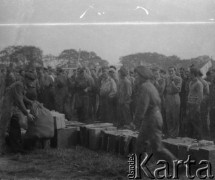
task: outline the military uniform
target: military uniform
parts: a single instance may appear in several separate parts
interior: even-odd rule
[[[68,94],[68,88],[67,84],[68,86],[67,77],[66,79],[65,75],[61,74],[59,75],[55,78],[54,87],[54,92],[55,106],[55,110],[61,113],[65,113],[64,108],[65,104]]]
[[[200,112],[200,113],[202,124],[203,133],[202,131],[203,138],[206,138],[206,140],[209,136],[209,124],[208,120],[209,116],[209,98],[208,100],[209,94],[209,86],[208,82],[201,78],[199,78],[199,80],[203,85],[203,99],[201,103]]]
[[[180,94],[180,103],[181,101],[180,110],[180,130],[179,134],[180,136],[184,136],[185,134],[185,130],[184,128],[186,115],[187,107],[187,101],[189,90],[189,80],[187,78],[183,78],[182,86]]]
[[[189,85],[188,103],[187,106],[187,119],[186,117],[187,125],[187,136],[193,138],[201,139],[202,137],[202,122],[200,116],[200,107],[203,97],[203,86],[201,82],[197,79],[195,81],[191,81]]]
[[[99,95],[99,92],[98,79],[97,75],[92,73],[92,80],[90,81],[93,81],[93,85],[90,91],[89,92],[89,100],[90,98],[89,105],[89,112],[91,120],[94,121],[96,120],[96,116],[98,105],[99,97],[98,99]]]
[[[0,152],[2,152],[4,147],[5,147],[5,135],[8,128],[9,126],[9,133],[10,131],[9,137],[10,143],[15,149],[19,150],[21,149],[21,145],[20,141],[21,137],[21,133],[19,125],[19,121],[14,117],[11,123],[11,118],[14,114],[13,115],[14,109],[15,107],[19,109],[24,115],[28,115],[24,101],[26,104],[30,104],[30,101],[24,96],[25,92],[25,90],[24,86],[22,82],[17,81],[8,87],[6,90],[1,109],[0,116]],[[17,132],[14,134],[15,131],[19,131]]]
[[[89,91],[92,85],[89,79],[83,75],[78,75],[75,80],[76,83],[75,84],[76,93],[75,94],[75,107],[77,110],[78,117],[79,121],[83,122],[87,122],[85,121],[89,120]]]
[[[116,96],[117,90],[117,86],[114,80],[110,77],[106,78],[108,79],[102,79],[101,83],[100,92],[100,105],[99,116],[99,120],[103,122],[108,122],[115,123],[114,115],[113,98],[117,97]]]
[[[118,112],[118,116],[117,120],[118,122],[118,126],[129,125],[132,121],[130,109],[130,105],[132,92],[132,87],[131,83],[126,76],[125,78],[121,79],[120,79],[118,87],[118,109],[117,107]]]
[[[38,80],[35,80],[31,82],[26,85],[26,89],[27,87],[26,92],[26,97],[31,100],[37,100],[38,95],[38,91],[39,87]]]
[[[160,78],[158,79],[153,81],[154,86],[155,86],[158,91],[161,101],[161,112],[163,120],[163,133],[166,134],[167,132],[167,127],[166,118],[164,102],[164,92],[166,84],[166,80],[164,78]]]
[[[41,83],[41,87],[42,95],[41,102],[45,105],[43,106],[50,110],[54,110],[55,109],[54,94],[54,82],[52,78],[46,73],[42,76]]]
[[[180,98],[179,94],[181,90],[182,83],[182,79],[180,77],[176,76],[172,78],[168,77],[166,82],[165,95],[165,104],[166,116],[167,128],[167,132],[170,137],[177,137],[179,133],[179,124],[180,106]]]
[[[141,121],[141,125],[139,131],[139,133],[136,144],[136,153],[139,154],[145,151],[146,151],[146,145],[149,140],[149,144],[150,143],[152,151],[156,156],[157,158],[167,160],[168,162],[172,162],[172,160],[176,159],[168,150],[164,148],[161,141],[162,139],[162,124],[163,126],[162,116],[160,110],[160,105],[161,101],[158,92],[153,84],[149,81],[149,80],[144,83],[143,83],[139,89],[138,97],[139,97],[137,101],[135,113],[135,119],[140,119]]]

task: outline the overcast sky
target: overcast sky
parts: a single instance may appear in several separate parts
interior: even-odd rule
[[[138,52],[157,52],[166,55],[176,55],[182,58],[196,57],[202,55],[207,55],[215,57],[215,0],[0,0],[0,23],[5,25],[0,27],[0,49],[10,45],[32,45],[40,47],[44,52],[44,54],[50,54],[58,55],[62,50],[71,48],[78,49],[80,48],[89,51],[95,51],[98,55],[112,63],[116,63],[120,56]],[[42,26],[41,23],[72,23],[71,25],[51,26]],[[165,22],[172,22],[176,23],[187,22],[193,22],[198,24],[166,24]],[[138,24],[144,22],[152,22],[156,24]],[[109,23],[105,25],[103,24],[90,24],[95,23]],[[138,23],[136,25],[128,25],[134,22]],[[11,24],[23,24],[18,26],[17,25],[11,26]],[[117,21],[118,25],[111,25]],[[31,25],[37,23],[37,27]],[[119,25],[126,22],[129,24]]]

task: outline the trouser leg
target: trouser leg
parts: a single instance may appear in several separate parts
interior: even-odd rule
[[[12,116],[9,129],[9,135],[8,139],[9,145],[12,151],[16,153],[17,152],[23,152],[23,147],[21,133],[21,129],[19,124],[19,120],[17,116]]]
[[[209,136],[209,130],[208,117],[209,115],[208,106],[207,102],[203,102],[201,105],[201,113],[200,117],[201,115],[202,127],[202,131],[203,129],[202,133],[202,137],[207,139]]]
[[[152,151],[157,159],[161,159],[165,160],[170,163],[172,163],[173,160],[176,160],[176,157],[168,150],[163,146],[162,141],[162,119],[158,117],[155,116],[156,119],[154,124],[150,129],[151,132],[149,138],[150,136],[150,143],[152,150]]]

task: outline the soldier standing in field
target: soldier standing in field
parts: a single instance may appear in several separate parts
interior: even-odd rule
[[[118,114],[117,112],[118,118],[117,117],[118,124],[117,122],[118,127],[122,127],[126,125],[128,126],[132,121],[130,109],[131,98],[132,92],[132,85],[127,76],[128,76],[128,74],[127,70],[123,67],[121,67],[121,68],[118,73],[119,73],[119,78],[120,76],[118,87],[118,107],[117,106]]]
[[[79,121],[84,122],[90,121],[89,120],[89,92],[91,91],[93,84],[93,83],[89,77],[85,75],[85,68],[79,68],[77,72],[77,75],[75,79],[75,108],[76,108]]]
[[[49,110],[53,110],[55,109],[54,96],[53,92],[54,86],[53,88],[54,84],[54,81],[50,75],[49,74],[49,70],[46,68],[44,68],[44,73],[41,78],[41,97],[40,97],[42,101],[42,103],[45,105],[43,106],[49,109]]]
[[[113,106],[114,97],[115,98],[117,94],[117,86],[114,80],[110,77],[108,72],[108,68],[103,68],[103,72],[101,80],[100,91],[100,92],[99,117],[98,119],[103,122],[107,122],[114,123],[116,122],[114,110],[117,108]]]
[[[189,74],[187,73],[186,72],[184,68],[180,68],[180,76],[182,79],[182,83],[181,92],[179,93],[180,97],[180,103],[181,101],[180,108],[180,125],[179,136],[184,136],[185,131],[184,124],[186,116],[187,100],[189,88],[188,89],[189,83]]]
[[[179,127],[180,109],[180,98],[179,94],[181,90],[182,83],[182,79],[178,76],[176,76],[176,70],[174,67],[170,67],[168,68],[169,74],[169,76],[166,81],[165,96],[165,105],[166,115],[167,131],[167,135],[170,137],[177,137],[179,134]]]
[[[68,88],[67,77],[64,75],[63,70],[64,69],[58,68],[57,69],[57,77],[55,78],[54,87],[54,94],[55,104],[55,108],[58,112],[63,113],[65,113],[64,105],[65,105],[66,100],[68,96],[67,97],[68,93]]]
[[[201,71],[199,70],[198,80],[203,84],[203,98],[202,100],[200,109],[201,113],[200,114],[203,128],[202,126],[202,132],[203,138],[208,139],[209,137],[209,83],[201,77],[203,76],[203,75]]]
[[[156,68],[152,69],[154,79],[153,77],[153,81],[152,81],[154,86],[155,86],[158,91],[161,101],[161,111],[164,125],[163,130],[164,134],[166,134],[167,128],[167,126],[165,116],[164,98],[164,92],[166,84],[166,80],[165,79],[161,77],[160,73],[160,69],[159,68]]]
[[[198,79],[199,70],[195,68],[191,68],[190,73],[190,77],[189,90],[187,106],[187,115],[186,120],[187,128],[187,133],[188,137],[189,137],[201,140],[200,139],[202,138],[202,123],[200,115],[200,109],[203,98],[203,85]]]

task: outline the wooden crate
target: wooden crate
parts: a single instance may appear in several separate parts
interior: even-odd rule
[[[76,146],[79,142],[79,133],[80,133],[78,128],[76,127],[66,127],[68,128],[58,129],[56,130],[54,138],[52,140],[52,147],[57,148],[70,148]]]

